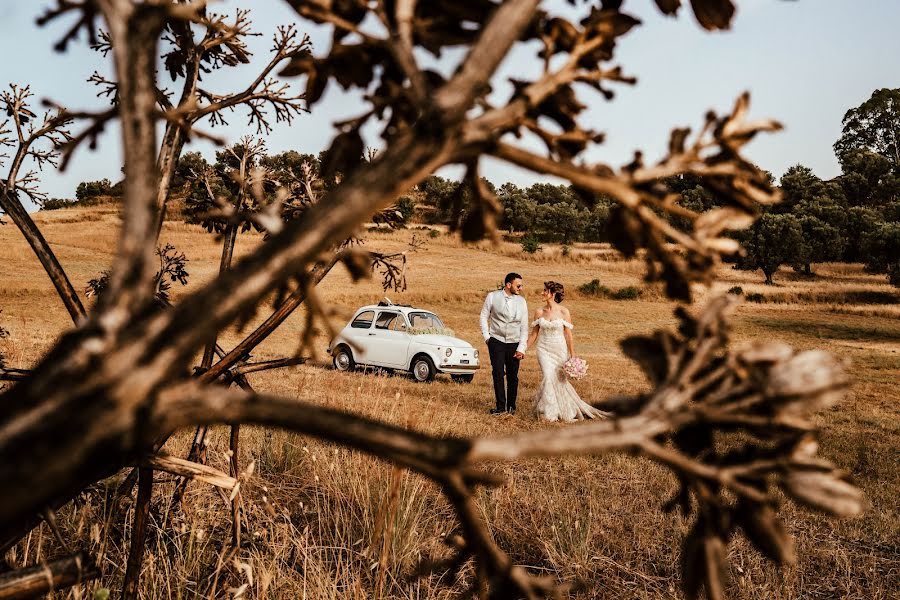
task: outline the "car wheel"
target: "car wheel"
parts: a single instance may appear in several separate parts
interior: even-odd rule
[[[333,357],[333,365],[336,370],[344,372],[354,371],[356,365],[351,352],[348,348],[342,346],[337,349]]]
[[[452,381],[459,383],[471,383],[474,378],[474,374],[457,374],[455,375],[451,375]]]
[[[431,359],[426,356],[418,356],[413,361],[411,370],[415,380],[419,382],[429,382],[433,380],[436,373],[435,367]]]

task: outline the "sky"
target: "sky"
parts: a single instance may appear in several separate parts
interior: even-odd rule
[[[581,125],[607,133],[605,142],[589,152],[588,159],[618,166],[629,163],[635,150],[642,150],[647,163],[663,157],[672,127],[700,127],[706,110],[729,111],[736,97],[745,90],[751,93],[751,118],[777,118],[786,130],[756,139],[747,147],[746,156],[778,177],[790,166],[801,163],[826,180],[841,172],[831,147],[841,133],[841,121],[846,111],[867,99],[875,89],[900,87],[900,37],[894,32],[900,20],[900,1],[800,0],[737,0],[738,10],[731,31],[715,33],[703,31],[684,7],[676,19],[660,15],[651,0],[626,0],[624,9],[644,22],[619,40],[614,63],[639,79],[636,86],[616,85],[612,102],[588,90],[580,96],[589,107],[580,119]],[[34,20],[52,3],[48,0],[0,0],[0,87],[12,83],[30,85],[37,102],[46,97],[73,110],[102,110],[108,105],[85,80],[95,71],[111,74],[110,62],[88,48],[84,38],[71,44],[67,53],[53,52],[52,45],[71,24],[70,18],[40,29]],[[332,83],[319,103],[289,126],[276,125],[266,140],[270,153],[291,150],[318,154],[334,136],[333,123],[362,113],[360,94],[349,93]],[[78,182],[106,178],[115,181],[121,178],[121,153],[118,128],[110,125],[95,151],[79,148],[65,173],[44,171],[40,188],[52,197],[73,198]],[[243,2],[251,7],[255,31],[264,34],[249,41],[257,65],[267,60],[275,27],[300,20],[284,1]],[[493,100],[509,94],[508,77],[525,78],[539,74],[540,62],[532,45],[510,54],[495,77]],[[522,186],[549,179],[488,158],[482,162],[482,174],[499,186],[508,180]],[[235,68],[209,79],[205,85],[219,93],[243,88],[256,75],[252,67]],[[299,30],[310,34],[315,54],[326,53],[330,38],[328,29],[301,21]],[[242,113],[234,113],[228,126],[210,131],[231,141],[251,132]],[[433,66],[449,74],[463,54],[452,51]],[[564,14],[573,10],[562,0],[551,0],[544,7]],[[212,2],[212,11],[232,13],[236,1]],[[188,148],[212,157],[216,147],[201,141]],[[377,148],[381,142],[374,127],[365,131],[367,144]],[[462,171],[450,167],[439,174],[456,178]],[[303,79],[289,79],[298,93],[303,91]]]

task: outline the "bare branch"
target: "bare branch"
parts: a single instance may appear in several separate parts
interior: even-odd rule
[[[18,599],[38,597],[56,591],[62,590],[100,577],[100,572],[91,558],[84,551],[27,568],[0,574],[0,599]]]

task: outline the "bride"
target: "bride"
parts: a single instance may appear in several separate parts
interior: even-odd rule
[[[527,342],[529,350],[537,342],[536,353],[543,377],[536,395],[533,409],[534,413],[550,421],[572,421],[585,418],[606,418],[612,415],[596,409],[580,399],[578,394],[562,370],[563,365],[569,357],[574,356],[571,317],[568,309],[560,305],[564,297],[564,286],[558,282],[546,281],[541,296],[544,306],[536,310],[531,333]]]

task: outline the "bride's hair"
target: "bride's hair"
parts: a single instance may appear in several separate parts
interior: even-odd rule
[[[560,283],[552,281],[545,281],[544,284],[544,289],[550,292],[554,295],[554,299],[556,303],[562,303],[565,296],[564,286]]]

